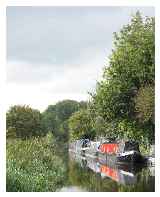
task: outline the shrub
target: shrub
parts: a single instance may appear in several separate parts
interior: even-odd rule
[[[13,191],[11,192],[19,191],[28,192],[35,191],[33,192],[44,191],[54,191],[59,187],[63,186],[64,177],[66,170],[64,163],[61,158],[55,155],[50,147],[50,143],[46,143],[47,138],[36,138],[32,139],[23,141],[19,139],[9,139],[7,143],[7,191]]]

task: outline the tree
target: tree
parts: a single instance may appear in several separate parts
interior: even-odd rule
[[[40,136],[45,135],[42,124],[41,123],[41,113],[37,110],[33,109],[28,106],[24,106],[16,105],[12,107],[11,107],[7,113],[6,115],[7,119],[7,136],[10,137],[18,137],[24,139],[34,136]]]
[[[56,114],[57,118],[60,122],[61,123],[65,121],[76,111],[78,111],[79,107],[79,103],[77,101],[71,100],[64,100],[59,102],[58,102],[55,107],[56,109]]]
[[[56,111],[56,106],[54,105],[49,105],[47,109],[42,113],[42,123],[44,126],[46,132],[52,132],[53,134],[54,130],[56,130],[57,126]]]
[[[50,105],[43,113],[43,124],[44,124],[47,131],[51,131],[56,138],[62,140],[63,137],[63,141],[68,141],[68,120],[72,114],[82,108],[85,108],[86,106],[86,102],[79,102],[72,100],[64,100],[59,102],[54,105]]]
[[[133,17],[130,24],[124,26],[119,33],[114,33],[114,48],[110,57],[109,66],[108,65],[104,68],[103,79],[97,83],[96,91],[92,95],[91,101],[92,103],[92,111],[98,116],[102,117],[108,125],[113,125],[112,122],[116,123],[115,126],[120,122],[124,120],[130,121],[124,125],[129,125],[131,131],[131,126],[130,122],[137,121],[136,124],[142,128],[142,129],[146,128],[148,122],[148,129],[150,126],[149,119],[146,119],[145,125],[138,122],[136,118],[137,109],[142,116],[142,108],[140,111],[140,100],[142,100],[145,95],[141,93],[141,88],[146,86],[150,86],[154,87],[155,67],[155,25],[154,18],[150,17],[143,18],[138,11]],[[151,104],[150,111],[147,108],[147,113],[152,111],[154,103],[153,92],[153,94],[149,96]],[[153,128],[151,131],[147,130],[147,132],[153,132]],[[147,114],[147,118],[151,116]],[[135,97],[136,99],[136,107],[135,104]],[[144,110],[143,112],[143,118],[144,116]],[[142,131],[140,135],[143,135]],[[133,126],[135,132],[135,127]],[[124,132],[125,135],[125,129]]]
[[[74,113],[70,118],[69,121],[69,130],[70,140],[80,139],[84,138],[88,138],[93,139],[95,136],[95,131],[93,127],[92,127],[90,114],[89,114],[88,110],[85,110],[83,109],[79,111]]]

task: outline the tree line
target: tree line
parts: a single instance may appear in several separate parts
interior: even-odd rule
[[[83,101],[79,102],[72,100],[64,100],[59,102],[54,105],[49,105],[45,111],[41,113],[40,112],[39,110],[31,108],[31,107],[26,105],[22,106],[23,105],[17,105],[10,107],[6,115],[6,120],[7,134],[7,138],[16,138],[27,139],[33,137],[42,137],[46,135],[47,133],[51,132],[56,139],[62,141],[68,141],[68,120],[69,118],[74,112],[87,107],[87,103]]]

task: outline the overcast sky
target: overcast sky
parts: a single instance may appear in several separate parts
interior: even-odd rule
[[[131,17],[137,10],[141,11],[143,15],[154,16],[154,9],[150,7],[142,7],[138,8],[132,7],[8,7],[7,10],[7,107],[16,104],[27,104],[42,111],[50,104],[54,104],[58,101],[65,99],[84,100],[88,99],[87,91],[93,91],[97,80],[100,80],[102,73],[102,69],[108,62],[108,57],[111,53],[113,38],[113,32],[118,31],[126,24],[130,21]]]

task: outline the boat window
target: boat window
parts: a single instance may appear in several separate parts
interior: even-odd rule
[[[125,142],[125,146],[124,151],[129,151],[134,150],[139,151],[139,146],[137,142],[127,141],[129,142]]]

